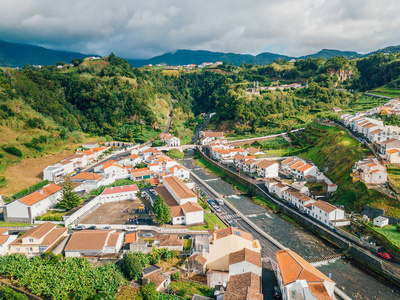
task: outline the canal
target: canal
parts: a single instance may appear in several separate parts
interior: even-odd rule
[[[196,164],[192,154],[185,154],[185,158],[181,163],[198,176],[219,193],[227,200],[266,232],[285,246],[297,253],[307,260],[322,258],[331,255],[339,254],[341,252],[329,243],[321,239],[302,227],[298,225],[291,220],[284,217],[280,214],[276,214],[272,211],[256,204],[247,195],[240,195],[234,187],[205,168],[199,168]],[[363,268],[352,261],[347,259],[340,259],[333,263],[327,263],[316,267],[326,275],[331,274],[331,277],[344,292],[354,299],[375,299],[383,300],[400,299],[400,289],[395,285]]]

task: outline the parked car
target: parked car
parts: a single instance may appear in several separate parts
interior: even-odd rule
[[[78,225],[80,226],[77,226],[73,229],[78,230],[83,230],[87,228],[83,225]]]
[[[278,286],[275,286],[273,287],[274,297],[279,298],[281,297],[281,292]]]
[[[236,172],[239,172],[239,168],[236,168]]]
[[[95,226],[91,226],[86,229],[90,230],[95,230],[98,228]]]
[[[149,192],[150,192],[154,195],[156,196],[157,195],[154,189],[150,189]]]
[[[110,226],[106,226],[100,229],[104,230],[109,230],[112,228]]]
[[[153,237],[153,234],[151,233],[145,233],[141,236],[146,237]]]
[[[378,255],[383,258],[389,260],[393,259],[391,258],[393,257],[389,254],[385,252],[379,252]]]
[[[231,223],[232,221],[232,219],[228,217],[225,219],[228,223]]]
[[[219,213],[221,212],[221,211],[220,207],[216,206],[213,206],[215,210]]]
[[[237,228],[237,224],[234,222],[230,222],[230,224],[232,227]]]
[[[133,225],[131,226],[125,226],[127,227],[123,230],[126,231],[136,231],[138,229],[137,226]]]

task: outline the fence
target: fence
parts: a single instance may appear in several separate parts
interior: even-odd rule
[[[87,200],[80,206],[70,211],[70,212],[63,216],[64,221],[66,227],[73,223],[78,221],[85,216],[96,209],[100,204],[100,197],[98,196],[96,197],[92,197]]]

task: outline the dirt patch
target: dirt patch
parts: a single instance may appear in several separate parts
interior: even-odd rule
[[[86,217],[81,223],[84,224],[129,224],[128,220],[136,217],[140,220],[148,220],[148,222],[152,222],[152,219],[147,212],[138,212],[139,206],[144,202],[138,199],[130,200],[114,202],[106,203],[101,205],[93,212]]]
[[[69,145],[62,151],[58,153],[47,154],[42,157],[38,158],[28,158],[21,161],[22,162],[15,163],[9,166],[4,173],[5,177],[9,181],[6,187],[0,189],[0,193],[5,196],[10,196],[15,193],[32,185],[37,183],[42,180],[43,176],[43,170],[48,166],[56,163],[67,156],[75,153],[74,149],[78,146],[74,145]]]

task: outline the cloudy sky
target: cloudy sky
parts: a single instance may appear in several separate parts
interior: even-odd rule
[[[180,49],[204,50],[256,54],[267,51],[294,56],[298,56],[317,52],[323,48],[358,51],[364,53],[388,46],[400,44],[400,1],[396,0],[158,0],[112,0],[0,0],[0,40],[35,44],[50,48],[74,51],[91,54],[107,55],[111,52],[125,58],[146,58]]]

